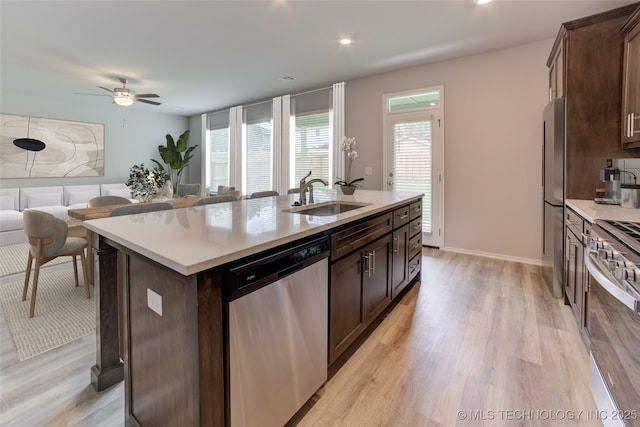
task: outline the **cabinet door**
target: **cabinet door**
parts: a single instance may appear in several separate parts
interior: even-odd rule
[[[365,310],[365,315],[366,325],[368,325],[388,306],[391,301],[391,290],[390,283],[392,243],[391,233],[374,242],[366,247],[363,259],[365,263],[363,275]]]
[[[625,36],[624,53],[623,84],[623,91],[622,96],[623,100],[622,111],[622,142],[625,147],[632,143],[634,148],[640,146],[640,22],[635,22],[635,27]],[[636,20],[640,21],[640,13],[636,11]]]
[[[565,258],[566,262],[566,268],[565,295],[575,315],[576,309],[576,287],[578,276],[579,267],[578,262],[579,258],[578,249],[582,247],[582,243],[578,239],[570,228],[566,228],[566,254]]]
[[[329,364],[333,363],[355,340],[365,328],[365,316],[363,300],[363,260],[361,251],[357,251],[330,266],[331,273],[329,303]]]
[[[401,292],[408,283],[408,263],[409,259],[408,254],[408,226],[406,225],[393,231],[392,236],[392,266],[391,295],[392,299],[395,299],[397,295]]]
[[[552,53],[552,57],[549,66],[549,101],[564,96],[564,73],[565,69],[564,64],[565,58],[564,49],[565,38],[561,37],[558,41],[557,49]]]

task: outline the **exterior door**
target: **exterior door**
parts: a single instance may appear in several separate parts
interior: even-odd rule
[[[443,242],[441,219],[442,203],[442,153],[441,122],[439,109],[425,109],[416,111],[390,113],[386,115],[385,130],[385,189],[400,191],[417,191],[424,193],[423,202],[423,216],[422,220],[423,244],[427,246],[441,247]]]

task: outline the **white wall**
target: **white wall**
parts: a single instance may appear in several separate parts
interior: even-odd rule
[[[96,177],[9,179],[0,179],[0,187],[7,188],[61,185],[69,185],[125,182],[129,175],[129,169],[132,165],[142,163],[149,167],[154,166],[150,159],[154,158],[162,162],[157,146],[166,144],[165,134],[170,133],[175,139],[189,127],[188,117],[156,113],[149,107],[135,104],[126,108],[117,106],[109,102],[107,98],[97,98],[101,102],[83,97],[76,96],[69,101],[16,93],[2,88],[0,95],[1,100],[0,111],[5,114],[26,115],[48,118],[101,123],[105,124],[105,177]],[[181,179],[186,183],[188,176]]]
[[[350,81],[346,85],[346,135],[357,137],[359,158],[353,165],[355,176],[365,176],[364,188],[383,189],[382,167],[383,163],[382,94],[443,84],[445,100],[445,149],[445,206],[444,249],[537,263],[541,260],[542,212],[541,161],[542,139],[542,111],[548,100],[548,74],[546,63],[553,41],[547,40],[517,47],[429,65],[419,66]],[[363,175],[365,166],[373,167],[373,175]]]

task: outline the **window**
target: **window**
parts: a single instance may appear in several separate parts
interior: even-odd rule
[[[295,135],[292,148],[294,155],[292,156],[290,177],[291,177],[290,187],[297,187],[301,178],[307,175],[309,171],[313,171],[313,178],[322,178],[331,183],[331,141],[332,137],[331,133],[329,111],[299,115],[295,116]]]
[[[229,147],[230,143],[229,128],[229,118],[228,111],[214,114],[208,116],[207,135],[207,153],[208,161],[207,185],[211,189],[215,191],[219,185],[228,185],[230,173],[230,164]]]
[[[243,131],[245,148],[243,151],[244,155],[243,169],[243,192],[248,195],[258,191],[267,191],[273,189],[272,184],[273,179],[272,174],[273,168],[272,151],[272,135],[271,102],[267,102],[247,107],[244,111],[244,127]]]

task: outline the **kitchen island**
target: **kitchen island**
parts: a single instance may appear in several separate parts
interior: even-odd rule
[[[399,249],[399,241],[391,238],[397,214],[398,227],[408,227],[409,218],[414,229],[420,226],[421,193],[358,190],[354,196],[345,196],[330,190],[316,190],[314,206],[323,206],[335,200],[362,206],[344,213],[315,215],[297,213],[301,208],[290,208],[299,195],[291,195],[202,206],[143,214],[86,221],[85,226],[95,234],[93,244],[96,263],[94,277],[97,308],[97,361],[92,370],[92,384],[100,391],[125,378],[125,418],[128,425],[229,425],[228,372],[228,303],[229,293],[226,272],[233,263],[250,261],[318,236],[332,237],[332,256],[343,261],[362,248],[356,245],[386,239],[389,256],[392,240]],[[124,366],[119,357],[118,330],[118,297],[123,315]],[[387,300],[391,299],[391,283],[386,283]],[[118,278],[123,284],[122,296],[117,294]],[[419,268],[406,278],[414,280],[419,272]],[[410,205],[419,213],[409,215]],[[390,279],[391,257],[387,275]]]

